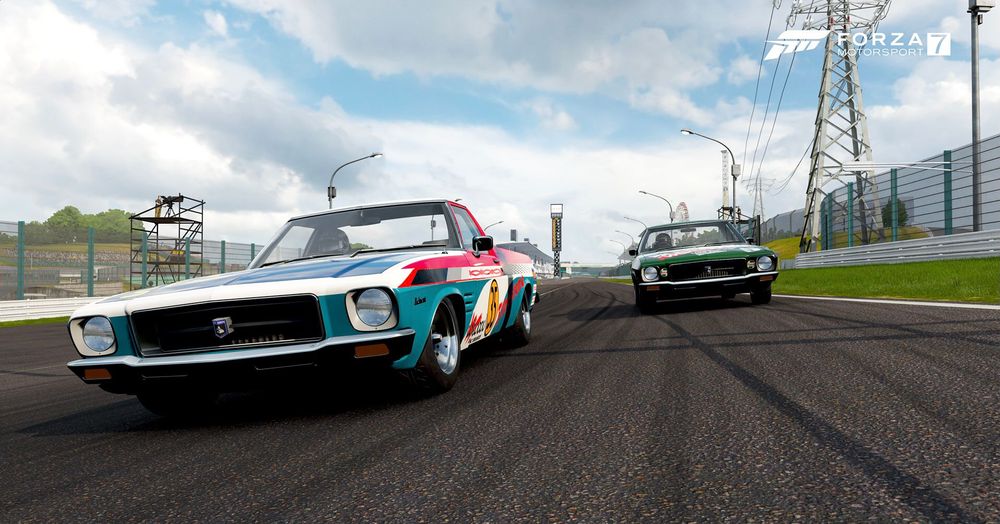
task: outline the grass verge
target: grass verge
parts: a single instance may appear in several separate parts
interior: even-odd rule
[[[0,328],[34,325],[61,324],[68,323],[69,317],[55,317],[53,318],[31,319],[26,320],[10,321],[0,322]]]
[[[1000,258],[957,260],[841,267],[798,269],[781,271],[779,277],[772,287],[775,294],[905,299],[988,303],[1000,303]]]

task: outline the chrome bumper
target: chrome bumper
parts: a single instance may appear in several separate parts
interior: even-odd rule
[[[644,282],[639,284],[639,286],[657,286],[661,285],[678,286],[684,286],[701,284],[722,283],[733,283],[744,282],[751,279],[756,279],[765,276],[778,276],[778,271],[773,271],[769,272],[762,272],[739,276],[717,278],[705,279],[696,279],[677,282],[666,280],[661,280],[650,282]]]
[[[75,360],[66,364],[72,370],[91,367],[126,366],[132,368],[153,368],[161,366],[182,366],[206,364],[228,363],[265,358],[305,355],[335,346],[349,346],[369,343],[397,341],[398,339],[415,336],[415,331],[408,328],[389,332],[371,333],[328,338],[314,343],[250,349],[238,349],[209,353],[202,353],[167,356],[141,357],[131,355],[123,356],[94,357]]]

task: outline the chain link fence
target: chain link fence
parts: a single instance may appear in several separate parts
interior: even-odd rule
[[[963,233],[973,231],[972,144],[953,150],[948,150],[923,160],[914,167],[902,167],[879,173],[875,177],[877,191],[859,187],[853,177],[845,176],[840,179],[843,185],[827,193],[821,202],[820,215],[821,249],[830,249]],[[979,190],[981,197],[980,230],[1000,229],[1000,134],[981,141],[981,181]],[[784,238],[799,237],[803,226],[803,209],[775,215],[762,224],[762,239],[764,243]]]
[[[71,241],[54,243],[45,235],[32,235],[32,226],[22,221],[0,221],[0,300],[90,297],[107,297],[130,289],[131,252],[129,242],[96,242],[94,228],[84,228],[67,234]],[[246,244],[221,241],[204,241],[203,274],[207,275],[244,270],[260,249],[261,244]],[[145,278],[131,284],[140,288]],[[187,277],[182,273],[178,273],[178,281]]]

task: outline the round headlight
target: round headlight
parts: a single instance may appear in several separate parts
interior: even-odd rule
[[[88,348],[98,353],[106,351],[112,347],[115,341],[113,329],[109,319],[105,317],[93,317],[85,322],[83,329],[83,338],[84,342]]]
[[[642,270],[642,276],[643,280],[648,282],[658,280],[658,269],[655,267],[647,267]]]
[[[359,317],[364,324],[373,327],[378,327],[385,323],[390,317],[392,313],[392,301],[388,293],[380,289],[368,289],[360,294],[357,299],[356,306],[357,312]]]
[[[774,266],[772,259],[768,256],[762,256],[757,259],[757,266],[760,271],[770,271]]]

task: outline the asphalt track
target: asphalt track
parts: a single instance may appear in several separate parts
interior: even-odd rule
[[[464,353],[460,382],[446,395],[421,399],[382,376],[358,375],[348,383],[224,397],[220,412],[207,421],[175,421],[148,414],[133,398],[109,394],[80,382],[63,367],[74,356],[62,325],[0,329],[0,521],[375,521],[644,520],[653,521],[932,520],[997,521],[1000,512],[1000,311],[775,298],[771,305],[752,307],[745,296],[726,302],[716,299],[678,303],[650,316],[637,315],[628,286],[585,279],[546,285],[533,317],[533,342],[521,349],[488,348]]]

